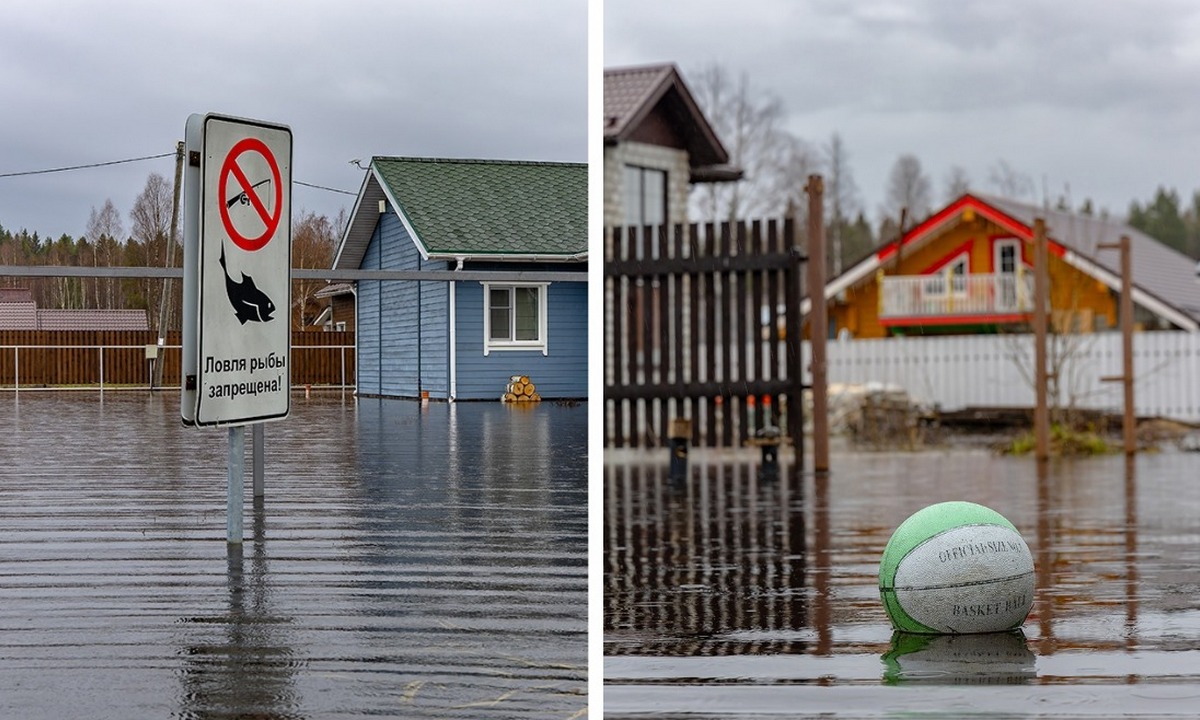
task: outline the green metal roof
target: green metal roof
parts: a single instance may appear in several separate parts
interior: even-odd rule
[[[587,164],[573,163],[391,157],[374,157],[371,165],[385,192],[428,255],[571,256],[587,253]]]

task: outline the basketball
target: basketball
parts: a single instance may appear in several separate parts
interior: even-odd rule
[[[896,529],[884,549],[879,572],[880,591],[885,610],[896,631],[930,634],[960,634],[1008,631],[1020,627],[1032,607],[1034,592],[1034,570],[1031,552],[1015,526],[997,511],[975,503],[955,501],[935,504],[914,513]]]

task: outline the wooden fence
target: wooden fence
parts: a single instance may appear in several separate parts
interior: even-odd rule
[[[692,445],[741,447],[764,424],[779,427],[795,444],[801,443],[802,382],[799,376],[801,262],[793,221],[765,221],[648,228],[613,228],[606,231],[604,254],[604,305],[605,309],[604,388],[606,445],[617,447],[665,446],[668,422],[677,417],[691,420]]]
[[[150,331],[62,331],[0,330],[0,387],[17,388],[88,386],[149,386],[151,377],[151,366],[146,356],[146,346],[155,346],[158,341],[157,333]],[[292,335],[292,363],[291,378],[293,386],[354,386],[354,332],[312,332],[294,331]],[[170,332],[165,339],[162,386],[179,387],[180,381],[181,338],[179,332]]]

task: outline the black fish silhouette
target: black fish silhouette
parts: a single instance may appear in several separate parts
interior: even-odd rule
[[[224,244],[222,245],[219,261],[224,271],[227,293],[236,316],[243,325],[248,321],[255,321],[266,322],[273,319],[271,314],[277,309],[268,296],[256,287],[253,278],[242,273],[242,282],[235,282],[230,276],[227,269],[225,257]]]

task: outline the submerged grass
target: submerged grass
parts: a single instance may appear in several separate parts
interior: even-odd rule
[[[1072,427],[1057,422],[1050,427],[1050,454],[1062,456],[1088,456],[1109,454],[1115,452],[1119,449],[1117,445],[1110,443],[1091,426],[1081,429]],[[1005,454],[1024,455],[1033,452],[1036,446],[1036,437],[1034,431],[1027,431],[999,449]]]

